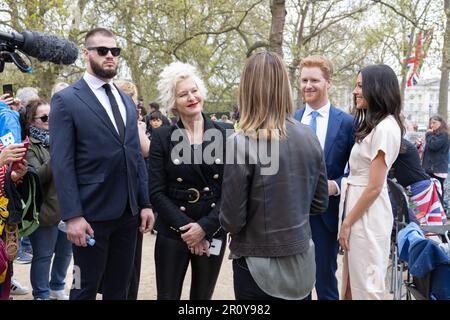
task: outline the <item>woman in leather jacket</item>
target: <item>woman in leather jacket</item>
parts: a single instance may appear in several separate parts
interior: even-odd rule
[[[292,118],[294,107],[287,70],[281,57],[272,52],[261,52],[250,57],[245,66],[241,76],[239,92],[240,123],[238,133],[229,139],[227,150],[232,146],[237,149],[235,161],[231,164],[228,160],[225,167],[220,218],[221,225],[231,236],[230,249],[233,262],[234,292],[237,300],[308,299],[315,282],[315,250],[309,220],[310,214],[322,214],[328,207],[328,184],[323,152],[317,137],[311,129]]]
[[[225,249],[226,234],[220,227],[218,217],[220,204],[226,130],[232,131],[232,126],[211,121],[202,112],[206,91],[203,81],[196,75],[196,70],[191,65],[175,62],[165,68],[160,75],[158,86],[161,101],[167,108],[179,117],[179,122],[169,127],[163,126],[153,130],[149,164],[149,183],[151,203],[158,216],[156,223],[157,237],[155,247],[155,261],[158,299],[180,299],[185,275],[190,261],[192,272],[190,299],[211,299],[219,273]],[[214,245],[214,251],[210,244]]]

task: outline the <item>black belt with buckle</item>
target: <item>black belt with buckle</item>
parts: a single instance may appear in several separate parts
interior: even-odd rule
[[[214,192],[210,190],[208,191],[203,191],[205,190],[199,191],[199,190],[195,188],[183,189],[179,189],[171,188],[169,192],[169,196],[174,199],[182,201],[186,201],[190,203],[195,203],[199,201],[200,199],[204,200],[213,199],[214,197]]]

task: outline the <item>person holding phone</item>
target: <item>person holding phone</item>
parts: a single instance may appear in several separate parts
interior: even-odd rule
[[[13,98],[8,93],[0,96],[0,140],[5,147],[11,144],[17,143],[21,143],[21,133],[20,116],[18,111],[20,106],[20,102]]]
[[[11,84],[5,84],[2,86],[3,90],[3,94],[7,94],[11,97],[13,97],[13,85]]]
[[[4,95],[0,96],[0,100],[2,101],[9,106],[10,106],[11,109],[16,111],[19,112],[22,106],[21,103],[20,99],[14,97],[13,89],[13,85],[11,84],[4,84],[3,87],[3,94]]]
[[[162,70],[158,84],[161,103],[179,117],[179,122],[170,126],[161,126],[153,130],[149,162],[149,177],[150,199],[155,211],[158,215],[156,223],[157,237],[155,247],[155,255],[157,294],[158,300],[180,300],[184,279],[189,263],[191,264],[192,278],[190,293],[190,300],[204,300],[211,299],[219,273],[224,255],[226,234],[220,226],[218,217],[221,198],[222,176],[225,158],[225,142],[227,129],[232,132],[232,126],[228,124],[220,124],[212,121],[202,113],[204,103],[206,96],[206,88],[193,66],[179,62],[174,62]],[[215,248],[210,252],[210,242]]]

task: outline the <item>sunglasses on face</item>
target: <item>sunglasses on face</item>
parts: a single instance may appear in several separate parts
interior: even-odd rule
[[[44,121],[44,123],[48,121],[49,117],[48,115],[44,115],[42,116],[33,118],[36,119],[40,119],[43,123]]]
[[[111,52],[111,54],[115,57],[119,56],[121,51],[121,48],[116,47],[110,48],[102,46],[98,46],[100,47],[88,47],[87,50],[96,50],[99,56],[105,56],[107,55],[110,50]]]

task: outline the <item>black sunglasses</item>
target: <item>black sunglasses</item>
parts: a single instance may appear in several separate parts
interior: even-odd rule
[[[96,50],[99,56],[105,56],[107,55],[110,50],[111,52],[111,54],[115,57],[119,56],[121,51],[121,48],[116,47],[110,48],[102,46],[98,46],[100,47],[88,47],[87,50]]]
[[[40,119],[43,123],[44,121],[44,123],[48,121],[49,117],[48,115],[44,115],[42,116],[33,118],[36,119]]]

